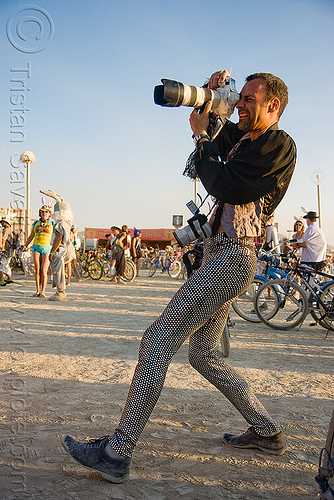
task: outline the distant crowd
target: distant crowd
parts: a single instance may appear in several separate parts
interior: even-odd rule
[[[54,274],[60,273],[59,279],[53,279],[53,284],[58,290],[49,300],[66,300],[65,286],[70,284],[73,269],[75,279],[80,282],[81,278],[77,265],[77,253],[83,244],[77,234],[78,227],[70,223],[70,219],[59,220],[59,214],[63,217],[73,217],[66,204],[65,210],[55,211],[56,215],[51,218],[52,214],[51,204],[44,202],[39,211],[39,219],[33,223],[31,232],[25,242],[22,229],[18,232],[13,231],[10,218],[3,218],[0,222],[0,287],[13,283],[10,262],[15,254],[21,255],[32,242],[32,251],[35,273],[36,288],[35,297],[46,298],[46,287],[50,274],[50,264],[55,256],[61,258],[54,267]],[[325,234],[319,226],[317,212],[310,211],[302,216],[295,218],[291,239],[285,238],[279,243],[277,227],[275,223],[275,213],[269,217],[266,224],[262,240],[258,238],[258,243],[263,249],[276,253],[287,253],[294,247],[296,254],[302,263],[306,263],[318,270],[327,268],[330,273],[334,272],[333,260],[327,253],[327,246]],[[121,227],[111,226],[110,233],[106,234],[106,250],[109,254],[110,264],[109,278],[118,284],[125,283],[121,279],[124,273],[126,258],[131,258],[135,265],[138,277],[140,270],[140,259],[145,256],[151,251],[142,245],[140,230],[135,228],[132,237],[127,224]],[[188,277],[200,266],[202,258],[202,241],[197,241],[192,244],[183,255]]]

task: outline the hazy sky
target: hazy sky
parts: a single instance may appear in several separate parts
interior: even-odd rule
[[[40,187],[58,191],[71,205],[80,231],[84,227],[107,227],[124,224],[140,228],[171,227],[173,214],[191,215],[184,205],[193,197],[194,184],[182,175],[186,159],[193,148],[188,120],[190,108],[167,109],[154,105],[153,90],[162,78],[175,79],[187,84],[199,85],[216,70],[233,67],[232,73],[240,90],[247,75],[257,71],[271,72],[281,77],[289,86],[289,103],[279,125],[295,139],[298,150],[298,164],[288,192],[276,212],[280,233],[287,235],[293,224],[293,215],[302,216],[301,206],[318,211],[317,188],[311,177],[321,172],[321,194],[322,224],[330,244],[334,245],[333,202],[334,195],[333,148],[333,108],[325,97],[333,95],[334,2],[330,0],[233,0],[122,1],[108,0],[37,0],[32,4],[19,0],[0,0],[0,48],[1,52],[0,105],[0,158],[1,166],[0,207],[24,201],[24,168],[16,161],[21,152],[31,150],[36,156],[36,163],[31,166],[31,207],[35,217],[41,202]]]

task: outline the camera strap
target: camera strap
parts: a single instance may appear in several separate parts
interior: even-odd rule
[[[224,202],[218,202],[217,206],[213,215],[214,218],[212,226],[212,234],[213,236],[217,234],[217,231],[219,227],[222,213],[223,212]]]
[[[224,206],[224,202],[218,202],[218,204],[214,212],[212,217],[214,217],[213,223],[212,226],[212,234],[214,235],[216,234],[219,227],[223,210]],[[239,141],[230,151],[226,159],[226,161],[228,161],[235,156],[241,146],[245,140],[250,139],[250,135],[248,131]],[[229,139],[230,143],[232,142]]]

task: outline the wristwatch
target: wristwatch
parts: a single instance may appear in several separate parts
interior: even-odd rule
[[[196,146],[197,146],[197,144],[200,139],[204,139],[204,138],[208,140],[209,142],[210,140],[210,138],[208,134],[201,134],[197,135],[193,135],[192,137]]]

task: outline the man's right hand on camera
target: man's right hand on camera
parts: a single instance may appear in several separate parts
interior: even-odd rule
[[[230,77],[231,76],[229,72],[226,70],[222,70],[224,71],[218,71],[212,74],[210,78],[208,83],[208,87],[212,90],[215,90],[219,88],[226,78]]]
[[[200,112],[200,108],[195,108],[192,112],[189,119],[190,125],[195,136],[203,134],[203,135],[207,134],[209,123],[209,114],[211,110],[212,106],[212,101],[209,101],[205,106],[203,112]]]

